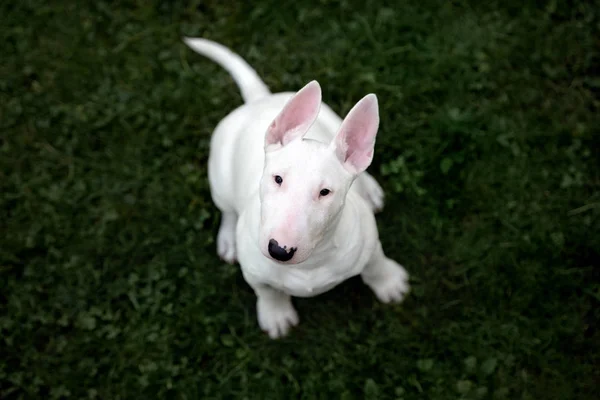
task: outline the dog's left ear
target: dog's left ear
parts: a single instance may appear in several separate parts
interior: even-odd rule
[[[369,94],[359,101],[350,111],[346,117],[331,144],[334,151],[339,160],[350,174],[356,175],[364,171],[371,163],[373,156],[375,140],[379,124],[378,100],[375,94]]]
[[[295,139],[302,137],[306,133],[317,117],[320,109],[321,101],[321,88],[317,81],[313,80],[296,93],[286,104],[282,110],[269,127],[265,136],[265,150],[269,151],[278,149],[286,145]]]

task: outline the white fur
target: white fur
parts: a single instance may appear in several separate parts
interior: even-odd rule
[[[217,241],[218,254],[228,262],[239,261],[245,279],[257,294],[257,313],[260,327],[274,339],[284,335],[299,321],[289,296],[308,297],[323,293],[349,278],[358,274],[382,302],[400,302],[409,290],[408,275],[402,266],[385,256],[382,250],[373,213],[383,207],[383,191],[374,179],[364,171],[371,162],[379,119],[376,95],[366,95],[349,113],[344,121],[322,102],[320,86],[314,80],[297,93],[288,92],[272,94],[251,67],[240,57],[223,46],[205,39],[184,38],[188,46],[223,66],[232,76],[242,91],[245,104],[234,110],[218,124],[212,137],[208,168],[212,199],[223,214]],[[278,261],[269,250],[270,239],[276,240],[281,250],[297,249],[289,261]],[[328,189],[331,193],[321,196],[321,189]],[[274,176],[280,176],[283,182],[277,183]]]

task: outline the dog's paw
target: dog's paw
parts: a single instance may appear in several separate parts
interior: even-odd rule
[[[362,176],[362,194],[366,201],[367,200],[371,207],[374,212],[378,212],[382,210],[384,206],[384,192],[382,188],[376,180],[372,176],[365,172]]]
[[[403,300],[410,290],[410,286],[408,281],[409,277],[408,274],[404,268],[392,260],[387,259],[383,274],[374,282],[369,282],[368,284],[371,288],[379,300],[384,303],[399,303]]]
[[[260,328],[268,334],[271,339],[276,339],[287,335],[291,328],[297,325],[299,321],[297,313],[291,304],[291,300],[279,302],[276,302],[272,300],[267,300],[263,298],[259,298],[257,302],[257,308],[258,320]]]

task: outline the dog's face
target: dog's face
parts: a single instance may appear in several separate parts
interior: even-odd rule
[[[313,250],[335,225],[336,220],[343,208],[346,196],[353,181],[358,174],[366,169],[372,160],[374,143],[379,121],[376,96],[369,95],[362,99],[348,114],[335,138],[329,145],[302,138],[318,116],[321,100],[320,86],[315,82],[311,82],[296,94],[287,104],[268,129],[265,139],[265,165],[260,184],[261,216],[259,231],[259,247],[265,256],[281,263],[298,264],[309,258]]]
[[[354,177],[347,172],[327,145],[314,141],[299,139],[280,149],[266,154],[265,168],[260,187],[261,206],[260,247],[265,255],[281,262],[300,263],[308,258],[312,251],[321,240],[342,209],[346,195]]]

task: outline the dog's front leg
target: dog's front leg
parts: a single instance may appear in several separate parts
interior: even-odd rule
[[[267,332],[272,339],[276,339],[285,336],[293,326],[297,325],[299,321],[298,315],[292,304],[290,296],[265,284],[253,285],[253,288],[257,296],[257,313],[259,325],[263,331]]]
[[[402,266],[393,260],[386,257],[383,251],[380,243],[378,243],[369,263],[363,271],[361,277],[366,284],[372,289],[380,301],[384,303],[388,303],[392,302],[397,303],[401,302],[405,296],[409,291],[408,274]]]

